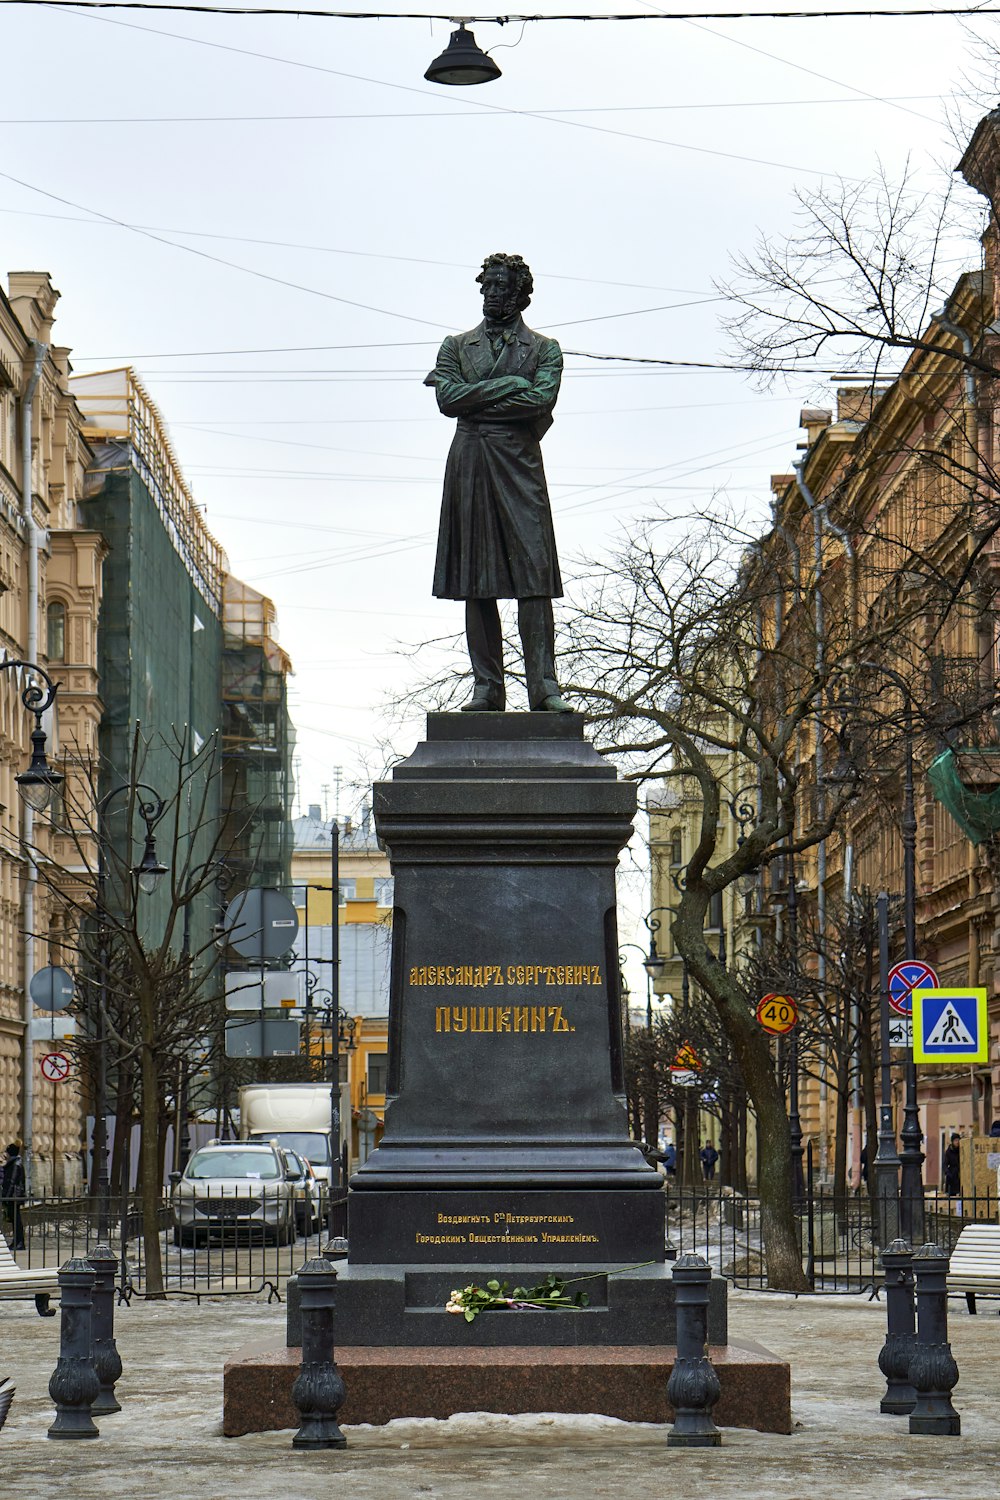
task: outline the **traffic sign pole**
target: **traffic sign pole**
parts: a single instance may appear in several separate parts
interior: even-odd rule
[[[889,971],[888,894],[880,891],[876,904],[879,957],[880,1025],[880,1097],[878,1143],[874,1167],[876,1220],[880,1247],[884,1248],[899,1236],[900,1225],[900,1160],[897,1149],[891,1098],[891,1061],[889,1043],[890,1010],[889,1005]]]

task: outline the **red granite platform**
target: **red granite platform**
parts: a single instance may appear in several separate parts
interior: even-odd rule
[[[668,1346],[609,1347],[599,1346],[547,1347],[514,1346],[497,1348],[347,1347],[337,1349],[337,1361],[347,1388],[347,1399],[338,1417],[341,1423],[382,1425],[397,1417],[445,1418],[459,1412],[524,1413],[597,1413],[630,1421],[668,1423],[673,1415],[665,1394],[676,1351]],[[791,1432],[790,1367],[761,1346],[745,1342],[710,1349],[723,1391],[713,1414],[718,1425],[781,1433]],[[223,1432],[228,1436],[299,1426],[290,1391],[301,1360],[301,1349],[258,1345],[239,1350],[225,1366]]]

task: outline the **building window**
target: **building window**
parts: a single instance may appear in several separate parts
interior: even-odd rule
[[[682,835],[680,829],[676,829],[671,833],[670,844],[670,863],[672,868],[679,868],[683,862]]]
[[[307,886],[303,884],[301,885],[293,885],[291,893],[291,900],[294,907],[301,909],[305,908],[307,901]]]
[[[356,895],[356,880],[352,879],[348,879],[339,881],[339,907],[345,907],[349,899],[355,899]]]
[[[60,601],[52,601],[47,608],[47,656],[50,661],[64,661],[66,653],[66,614],[65,605]]]
[[[387,1081],[388,1059],[387,1054],[381,1054],[369,1053],[367,1061],[367,1091],[369,1095],[385,1096]]]
[[[708,905],[707,922],[708,929],[714,931],[721,931],[723,923],[723,904],[722,891],[713,893],[710,897]]]
[[[391,876],[374,879],[374,892],[377,906],[385,908],[392,908],[394,895],[394,880]]]

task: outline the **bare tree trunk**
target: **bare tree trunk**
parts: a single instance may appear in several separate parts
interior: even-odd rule
[[[728,1087],[721,1090],[720,1105],[720,1184],[733,1186],[733,1116],[730,1092]]]
[[[140,1154],[142,1169],[141,1195],[145,1270],[145,1300],[160,1300],[164,1298],[159,1222],[160,1199],[159,1148],[159,1071],[153,1045],[144,1041],[141,1050]]]
[[[870,1198],[874,1196],[874,1171],[873,1167],[877,1142],[877,1119],[875,1061],[871,1023],[871,1000],[866,996],[860,1007],[860,1031],[859,1046],[864,1114],[864,1159],[867,1165],[867,1185]]]
[[[835,1129],[833,1186],[835,1201],[840,1202],[847,1197],[847,1147],[849,1123],[849,1101],[848,1092],[850,1055],[848,1047],[841,1047],[838,1053],[835,1073],[837,1094],[835,1105]]]
[[[710,955],[702,934],[703,913],[696,908],[690,914],[684,911],[683,903],[673,928],[676,945],[698,983],[715,1004],[757,1115],[761,1149],[758,1164],[758,1187],[761,1204],[761,1228],[769,1288],[803,1292],[810,1288],[803,1270],[798,1222],[793,1209],[790,1128],[784,1098],[775,1074],[765,1034],[756,1023],[737,980]]]
[[[748,1144],[748,1115],[745,1096],[741,1091],[737,1097],[736,1108],[736,1175],[734,1184],[739,1192],[746,1194],[748,1190],[747,1148]]]
[[[113,1194],[122,1192],[123,1172],[125,1156],[125,1142],[127,1133],[131,1127],[132,1093],[127,1075],[127,1066],[119,1065],[115,1103],[115,1124],[109,1176],[110,1188]]]

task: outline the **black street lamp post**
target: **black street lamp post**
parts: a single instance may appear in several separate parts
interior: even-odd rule
[[[916,960],[916,850],[917,822],[915,805],[913,700],[909,684],[901,674],[883,664],[862,663],[889,679],[901,694],[903,708],[904,779],[901,831],[903,850],[904,912],[904,960]],[[918,1111],[916,1067],[910,1047],[904,1067],[905,1086],[903,1126],[901,1132],[902,1149],[898,1158],[900,1165],[899,1232],[912,1245],[924,1242],[925,1224],[922,1169],[924,1157],[921,1147],[923,1138]],[[887,987],[886,978],[881,1001],[884,1020],[881,1039],[883,1079],[881,1113],[889,1116],[880,1122],[879,1154],[882,1155],[882,1136],[891,1124],[891,1096],[887,1093],[889,1061]],[[887,932],[887,904],[883,929]],[[893,1156],[896,1150],[893,1129]]]
[[[900,1225],[903,1236],[913,1245],[923,1243],[925,1224],[922,1171],[924,1156],[921,1148],[923,1138],[918,1113],[916,1069],[911,1046],[906,1056],[904,1115],[902,1128]],[[894,672],[887,672],[903,694],[905,761],[902,836],[904,860],[904,931],[905,959],[916,959],[916,845],[917,825],[914,794],[912,698],[905,681]]]
[[[900,1158],[897,1151],[891,1092],[891,1061],[889,1047],[888,975],[889,971],[888,894],[881,891],[876,900],[877,927],[879,950],[880,1027],[880,1098],[877,1154],[874,1163],[875,1215],[879,1243],[884,1248],[894,1242],[901,1232],[900,1197]]]
[[[793,1193],[797,1202],[802,1199],[804,1188],[803,1165],[803,1134],[800,1115],[799,1084],[800,1061],[799,1056],[798,1025],[792,1028],[789,1047],[789,1127]],[[798,973],[798,910],[794,853],[790,850],[787,857],[787,903],[788,939],[793,973]]]
[[[343,1185],[343,1167],[339,1137],[332,1132],[339,1130],[340,1057],[342,1050],[354,1052],[357,1020],[343,1008],[336,1005],[332,990],[319,986],[314,971],[305,970],[306,996],[307,1036],[311,1039],[311,1014],[316,1010],[323,1036],[322,1047],[323,1073],[327,1076],[331,1089],[331,1152],[327,1225],[329,1237],[333,1239],[344,1234],[345,1226],[335,1211],[335,1189],[339,1195]],[[330,1031],[331,1041],[329,1055],[325,1045],[325,1031]],[[324,998],[326,1003],[317,1003]]]
[[[46,736],[42,721],[43,715],[54,703],[59,687],[38,664],[16,659],[0,661],[0,671],[25,671],[27,679],[20,691],[21,701],[28,712],[34,714],[35,722],[31,737],[31,758],[28,768],[14,777],[18,792],[26,806],[22,828],[22,848],[27,852],[22,912],[26,934],[24,987],[26,1016],[22,1063],[24,1080],[22,1094],[24,1129],[25,1167],[29,1189],[31,1182],[31,1152],[33,1109],[33,1075],[34,1061],[31,1022],[32,1011],[27,992],[32,976],[33,945],[36,923],[33,903],[35,877],[33,816],[48,807],[54,793],[64,780],[63,775],[49,766],[45,755]]]
[[[153,894],[167,870],[156,855],[155,826],[163,815],[166,804],[160,794],[144,783],[124,783],[99,799],[96,810],[97,871],[96,915],[98,942],[98,989],[94,1117],[90,1191],[98,1202],[98,1239],[104,1241],[110,1232],[110,1187],[108,1173],[107,1127],[107,1009],[108,971],[110,959],[106,891],[109,836],[106,819],[110,805],[120,796],[127,795],[133,810],[137,808],[145,826],[144,850],[139,863],[132,868],[138,891],[144,894]]]

